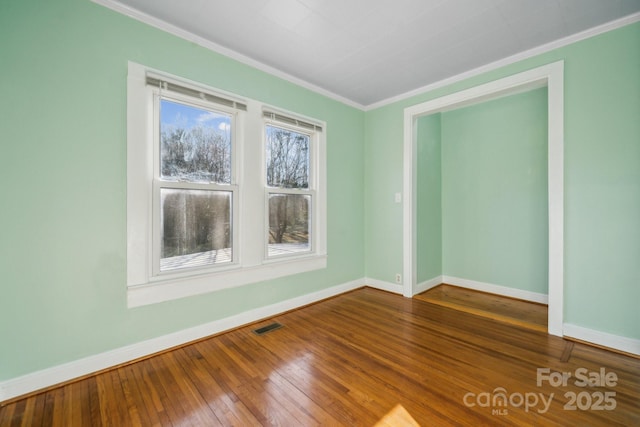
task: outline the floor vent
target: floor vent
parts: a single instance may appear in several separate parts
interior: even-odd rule
[[[254,330],[253,332],[258,335],[263,335],[271,331],[278,329],[282,327],[282,325],[278,323],[273,323]]]

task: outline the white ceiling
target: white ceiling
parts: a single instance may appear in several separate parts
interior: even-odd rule
[[[508,57],[575,34],[640,11],[640,0],[180,0],[93,0],[114,9],[196,41],[243,61],[283,76],[361,107],[370,106]]]

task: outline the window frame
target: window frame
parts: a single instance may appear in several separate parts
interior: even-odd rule
[[[213,272],[237,265],[239,258],[237,251],[239,244],[238,234],[235,229],[239,222],[238,213],[238,201],[239,187],[237,183],[237,177],[238,159],[236,153],[236,147],[239,139],[236,135],[237,122],[239,121],[239,113],[235,109],[160,89],[151,87],[153,99],[153,159],[154,169],[153,192],[152,255],[152,275],[153,279],[188,277],[195,272],[202,273]],[[225,263],[192,267],[166,271],[162,271],[160,267],[161,259],[161,200],[161,189],[216,191],[223,191],[232,193],[231,213],[231,244],[232,258],[229,263]],[[161,168],[161,155],[160,102],[164,99],[209,111],[231,115],[231,175],[229,184],[197,182],[178,180],[170,180],[162,179]]]
[[[310,212],[313,234],[313,251],[282,257],[267,257],[267,229],[262,218],[267,218],[266,184],[264,123],[263,110],[275,108],[258,101],[245,98],[129,61],[127,83],[127,302],[129,308],[167,301],[324,268],[327,264],[326,235],[326,123],[282,110],[278,110],[290,117],[296,117],[315,124],[323,130],[316,133],[315,154],[310,156],[310,181],[314,182],[315,200]],[[232,120],[232,184],[213,184],[213,188],[233,192],[232,210],[233,226],[233,261],[229,263],[158,273],[154,266],[155,259],[159,253],[159,235],[153,239],[159,229],[160,187],[156,177],[160,168],[159,147],[159,116],[154,113],[162,95],[194,106],[203,105],[205,109],[235,114]],[[188,94],[167,93],[147,85],[148,76],[156,77],[195,92],[206,91],[208,99],[222,98],[240,102],[247,106],[245,111],[190,98]],[[309,129],[293,129],[308,134]],[[279,121],[276,126],[284,127]]]
[[[265,171],[264,176],[265,206],[265,230],[264,255],[266,261],[291,258],[303,256],[316,253],[316,240],[315,235],[317,226],[314,213],[316,202],[318,176],[316,172],[316,160],[318,155],[319,137],[320,131],[294,125],[268,117],[264,117],[263,132],[263,138],[264,146],[263,150]],[[307,188],[295,188],[277,187],[269,186],[267,181],[266,164],[267,126],[274,127],[309,136],[309,159],[308,182]],[[305,195],[310,197],[309,220],[309,249],[304,251],[296,252],[288,254],[269,255],[269,196],[274,194],[297,195]],[[297,120],[293,116],[291,120]]]

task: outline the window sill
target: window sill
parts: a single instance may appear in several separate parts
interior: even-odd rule
[[[127,304],[129,308],[139,307],[220,290],[273,279],[290,275],[326,268],[327,260],[327,255],[312,255],[304,257],[298,257],[289,260],[279,259],[275,262],[270,261],[258,266],[246,267],[241,267],[213,273],[181,278],[176,278],[128,287],[127,294]]]

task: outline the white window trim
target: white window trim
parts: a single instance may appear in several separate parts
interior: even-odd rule
[[[169,94],[147,86],[147,91],[151,90],[153,99],[153,111],[158,111],[160,98],[181,102],[201,108],[232,115],[231,172],[231,182],[227,184],[201,183],[193,183],[178,181],[166,181],[160,179],[160,146],[154,142],[159,140],[160,123],[158,115],[153,114],[153,132],[151,142],[153,146],[153,178],[152,188],[153,194],[152,199],[154,204],[158,204],[160,199],[160,189],[165,188],[222,191],[232,192],[232,212],[231,216],[232,228],[232,259],[230,263],[221,264],[210,266],[203,266],[180,270],[160,271],[160,256],[161,248],[160,239],[154,239],[156,231],[160,229],[160,209],[152,210],[152,267],[151,276],[149,280],[153,282],[173,278],[180,278],[202,273],[215,272],[234,267],[238,264],[239,256],[239,240],[235,229],[239,223],[238,208],[239,191],[237,183],[239,164],[236,146],[242,143],[244,115],[231,108],[204,102],[200,100],[174,93]]]
[[[262,219],[266,217],[264,164],[263,109],[274,109],[255,100],[239,100],[237,96],[217,90],[131,62],[129,62],[127,85],[127,292],[128,308],[157,303],[324,268],[327,262],[326,237],[326,123],[286,112],[284,114],[317,124],[324,130],[317,133],[314,164],[315,205],[311,208],[314,231],[314,250],[288,257],[266,259],[265,242],[267,233]],[[233,163],[235,179],[234,206],[237,216],[234,226],[234,262],[210,268],[154,275],[153,264],[153,211],[154,145],[153,124],[154,120],[153,91],[146,84],[147,73],[190,87],[238,100],[247,105],[247,111],[237,114],[235,122],[234,154],[239,160]]]
[[[265,216],[264,214],[265,228],[264,255],[266,262],[277,261],[286,258],[288,259],[312,255],[317,252],[317,240],[315,235],[320,224],[316,220],[315,210],[317,201],[317,193],[318,183],[320,178],[316,166],[316,160],[319,148],[324,145],[320,143],[323,132],[289,124],[276,120],[270,118],[264,117],[263,122],[263,152],[266,152],[266,126],[272,126],[309,136],[309,165],[308,188],[295,188],[273,187],[268,186],[266,182],[266,173],[263,174],[265,198]],[[309,250],[303,252],[268,256],[269,209],[269,194],[305,195],[310,196],[311,204],[310,214]],[[279,112],[279,114],[290,118],[308,122],[310,119],[292,115],[285,113]]]

